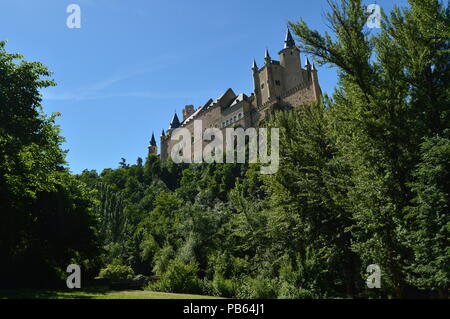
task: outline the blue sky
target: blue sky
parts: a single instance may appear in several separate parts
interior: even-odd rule
[[[208,99],[217,97],[230,87],[238,94],[252,92],[252,80],[251,65],[254,57],[261,67],[266,46],[275,60],[282,45],[288,21],[296,21],[301,17],[313,28],[322,31],[327,30],[323,13],[327,10],[326,0],[286,0],[280,1],[254,0],[167,0],[163,1],[147,0],[0,0],[0,40],[8,40],[7,51],[21,53],[29,60],[42,61],[52,72],[57,86],[43,91],[45,113],[61,112],[56,124],[61,126],[63,135],[67,140],[62,147],[69,150],[67,158],[71,171],[77,173],[85,169],[115,168],[122,157],[134,164],[138,156],[145,158],[150,137],[153,130],[159,142],[160,129],[167,128],[175,110],[179,113],[186,104],[203,105]],[[319,80],[323,91],[331,93],[337,81],[334,69],[323,67],[319,69]],[[68,29],[66,8],[73,2],[81,7],[81,29]],[[405,4],[403,0],[369,1],[365,4],[377,3],[385,10],[390,10],[392,3]]]

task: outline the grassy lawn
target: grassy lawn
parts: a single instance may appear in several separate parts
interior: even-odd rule
[[[114,291],[99,289],[93,290],[83,290],[63,291],[45,290],[41,291],[33,290],[22,290],[0,291],[0,299],[218,299],[218,297],[207,296],[186,294],[165,293],[161,292],[133,290]]]

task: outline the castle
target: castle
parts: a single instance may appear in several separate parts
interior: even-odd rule
[[[193,126],[194,120],[202,120],[202,128],[215,128],[224,129],[228,127],[241,127],[245,129],[251,127],[257,127],[276,110],[287,109],[316,101],[320,98],[321,92],[316,68],[307,58],[303,69],[301,65],[300,52],[295,43],[289,30],[287,30],[283,48],[279,53],[279,61],[271,59],[267,48],[265,54],[265,65],[260,69],[254,60],[252,68],[254,92],[249,96],[243,93],[238,95],[230,88],[222,95],[215,99],[210,99],[202,106],[196,108],[192,105],[187,105],[182,111],[182,122],[175,113],[166,133],[163,129],[160,139],[160,159],[167,159],[170,155],[171,147],[179,141],[171,141],[171,134],[174,129],[185,126],[193,135]],[[157,146],[154,134],[152,134],[148,153],[157,155]]]

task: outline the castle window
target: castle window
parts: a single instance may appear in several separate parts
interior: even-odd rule
[[[278,86],[280,86],[280,81],[279,80],[275,80],[275,84]]]
[[[239,113],[238,116],[238,118],[241,118],[242,117],[242,113]]]
[[[264,87],[264,83],[261,84],[261,89],[265,88]]]
[[[237,119],[236,115],[235,117],[234,115],[233,121],[235,122]]]

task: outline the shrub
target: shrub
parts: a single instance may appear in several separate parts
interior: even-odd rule
[[[249,299],[273,299],[277,298],[278,293],[277,289],[277,285],[276,281],[264,277],[260,277],[254,278],[248,277],[243,280],[242,284],[239,288],[237,295],[238,298]]]
[[[212,284],[215,294],[213,295],[230,298],[236,297],[239,286],[239,285],[238,281],[234,278],[230,279],[225,279],[223,276],[219,275],[215,275]]]
[[[148,289],[152,290],[168,292],[183,293],[188,293],[197,294],[202,293],[202,286],[201,281],[197,278],[198,272],[198,266],[196,262],[192,262],[185,264],[178,259],[174,259],[169,265],[166,272],[162,274],[162,275],[159,281],[155,283],[151,283],[148,287]]]
[[[134,275],[134,273],[131,267],[129,266],[123,265],[119,260],[115,260],[105,268],[103,268],[100,272],[99,277],[104,278],[112,280],[120,280],[133,279]]]
[[[218,296],[216,291],[214,288],[211,280],[208,280],[206,277],[202,279],[204,280],[200,280],[201,292],[203,295],[214,296]]]
[[[311,299],[314,297],[313,293],[308,290],[300,288],[295,287],[293,284],[287,282],[283,282],[280,287],[280,288],[278,292],[278,299]]]
[[[156,253],[154,264],[153,271],[156,275],[161,276],[167,271],[171,261],[172,260],[175,253],[171,245],[166,245]]]

